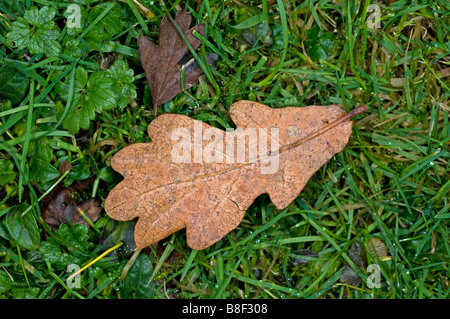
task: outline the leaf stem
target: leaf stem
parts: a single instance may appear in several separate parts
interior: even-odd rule
[[[366,111],[368,107],[364,104],[359,106],[336,120],[322,127],[318,130],[314,132],[302,139],[300,139],[290,144],[280,147],[279,152],[280,152],[285,149],[291,149],[296,147],[320,135],[334,127],[344,122],[348,121],[353,117]]]

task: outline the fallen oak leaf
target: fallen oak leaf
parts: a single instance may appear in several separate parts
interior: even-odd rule
[[[363,105],[346,114],[340,107],[335,105],[325,106],[291,107],[275,109],[250,101],[239,101],[231,106],[230,115],[238,129],[225,132],[184,115],[162,114],[149,124],[147,130],[152,142],[133,144],[118,152],[111,160],[111,167],[126,177],[109,194],[105,202],[105,210],[112,219],[125,221],[139,217],[135,230],[136,247],[142,248],[156,242],[185,227],[188,245],[194,249],[203,249],[213,244],[239,225],[247,209],[260,194],[268,193],[273,203],[280,209],[285,208],[296,198],[312,175],[335,154],[343,150],[348,142],[353,126],[350,118],[366,110],[367,106]],[[270,139],[270,152],[267,142],[264,148],[263,138]],[[256,145],[259,151],[258,156],[252,151]],[[257,132],[256,139],[251,136],[253,131]],[[204,145],[205,140],[210,142]]]
[[[159,47],[142,35],[138,39],[139,48],[138,49],[140,60],[144,69],[151,93],[155,117],[156,115],[158,106],[170,100],[182,92],[181,81],[181,68],[190,52],[178,30],[166,14],[163,18],[160,25],[159,40]],[[191,21],[191,13],[181,10],[177,12],[174,21],[178,26],[193,49],[196,50],[202,42],[192,34],[196,31],[203,35],[205,30],[205,24],[200,24],[189,29]],[[186,69],[185,74],[185,88],[187,89],[196,83],[199,77],[203,73],[200,67]]]

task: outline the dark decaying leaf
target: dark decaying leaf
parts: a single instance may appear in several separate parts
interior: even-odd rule
[[[358,242],[354,242],[350,248],[348,254],[349,258],[353,261],[356,266],[361,269],[368,265],[365,256],[367,252],[362,245]],[[385,259],[389,259],[389,254],[386,246],[383,241],[377,238],[370,238],[368,243],[369,253],[375,258]],[[359,286],[363,280],[361,278],[347,262],[340,276],[340,282],[353,286]]]
[[[348,256],[359,269],[366,267],[368,262],[365,257],[367,252],[364,248],[360,243],[355,241],[350,248],[348,252]],[[367,245],[369,249],[368,251],[372,256],[374,258],[389,259],[389,254],[386,246],[383,241],[377,238],[370,238]],[[353,286],[359,286],[363,280],[361,278],[347,262],[340,276],[340,282]]]
[[[78,202],[73,195],[82,190],[90,182],[90,178],[71,187],[63,187],[62,181],[51,190],[43,199],[41,203],[41,212],[43,220],[50,226],[53,231],[58,230],[61,224],[66,223],[85,225],[89,227],[88,221],[84,218],[83,214],[86,215],[93,223],[97,220],[102,209],[99,200],[92,198],[80,204]],[[65,161],[62,162],[60,169],[61,176],[68,170],[72,168],[71,164]]]
[[[364,250],[360,243],[356,241],[355,241],[351,246],[348,252],[349,257],[355,264],[355,265],[359,267],[363,266],[364,262],[365,262],[364,257]]]
[[[190,51],[176,27],[167,15],[161,20],[159,35],[159,47],[142,35],[138,38],[139,48],[139,57],[145,72],[151,93],[155,115],[156,116],[157,107],[173,98],[178,94],[182,92],[181,83],[181,68],[183,64],[188,62]],[[174,22],[176,23],[194,50],[200,46],[201,41],[192,34],[194,30],[203,35],[205,30],[205,24],[199,24],[189,29],[191,21],[191,13],[182,10],[177,12]],[[186,68],[185,75],[185,88],[187,89],[194,85],[202,73],[201,67],[196,67]]]
[[[276,109],[251,101],[239,101],[231,106],[230,115],[237,127],[235,131],[223,131],[184,115],[170,114],[159,115],[147,128],[152,143],[135,143],[118,152],[111,160],[111,166],[125,177],[109,194],[105,202],[105,210],[110,217],[123,221],[139,217],[135,230],[136,246],[142,248],[154,243],[185,227],[188,245],[194,249],[203,249],[213,244],[239,225],[247,209],[259,195],[267,193],[279,209],[285,208],[297,197],[312,175],[333,156],[344,149],[352,132],[351,117],[366,110],[368,106],[361,106],[348,113],[336,105],[323,106],[291,107]],[[258,148],[263,138],[263,132],[278,132],[277,149],[266,151],[258,156],[250,156],[250,150]],[[192,150],[201,154],[211,154],[211,143],[218,146],[214,161],[209,157],[192,158]],[[230,157],[222,150],[237,149],[239,144],[243,149],[244,161],[237,159],[237,151]],[[179,139],[171,138],[176,129],[193,138]],[[251,129],[261,133],[261,140],[246,138]],[[196,143],[197,134],[204,136],[210,135],[211,142]],[[179,153],[180,148],[188,161],[174,161],[173,155]],[[265,171],[272,163],[276,163],[272,172]]]
[[[294,257],[296,257],[292,262],[293,265],[296,266],[307,263],[308,261],[313,260],[318,257],[318,253],[316,251],[308,249],[298,249],[293,252]]]
[[[361,279],[351,267],[349,264],[346,264],[343,269],[339,278],[340,282],[349,285],[356,287],[360,285],[362,281]]]
[[[353,286],[359,286],[362,280],[350,265],[346,264],[340,276],[340,282]],[[359,243],[355,241],[350,247],[348,253],[349,257],[358,268],[361,268],[364,264],[364,256],[363,258],[364,251],[363,247]]]

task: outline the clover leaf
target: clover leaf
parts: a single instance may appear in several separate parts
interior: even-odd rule
[[[27,49],[32,54],[44,54],[47,56],[54,56],[60,53],[61,47],[60,43],[56,40],[60,37],[60,30],[54,21],[57,9],[52,7],[44,6],[40,10],[36,7],[32,7],[25,12],[24,16],[19,18],[11,24],[11,30],[7,35],[7,41],[11,43],[19,49]]]

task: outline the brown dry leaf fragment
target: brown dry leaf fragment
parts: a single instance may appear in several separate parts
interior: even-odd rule
[[[97,220],[102,209],[100,200],[95,199],[91,199],[79,205],[72,195],[78,191],[80,191],[92,180],[88,179],[89,180],[82,181],[72,187],[67,187],[63,186],[62,182],[58,183],[43,199],[40,206],[42,219],[48,224],[53,231],[57,231],[62,223],[82,224],[89,227],[89,224],[85,218],[81,216],[80,209],[93,223]],[[67,161],[63,161],[59,169],[61,176],[68,170],[72,168],[71,164]]]
[[[90,226],[88,221],[82,216],[81,212],[83,212],[87,218],[88,218],[93,222],[97,221],[98,218],[102,210],[101,203],[98,199],[96,199],[92,198],[88,200],[77,206],[77,207],[71,220],[72,223],[75,224],[85,225],[89,227]]]
[[[140,60],[144,69],[151,93],[155,115],[156,116],[158,106],[170,100],[182,92],[181,85],[181,66],[188,61],[184,61],[190,52],[187,46],[176,27],[166,15],[161,21],[159,35],[159,47],[142,35],[138,38]],[[178,11],[174,20],[194,50],[200,46],[201,41],[193,35],[193,31],[196,31],[203,35],[205,30],[205,24],[200,24],[189,29],[191,21],[191,13],[182,10]],[[195,67],[185,71],[185,88],[187,89],[194,85],[202,73],[201,67]]]
[[[135,230],[136,245],[141,248],[156,242],[181,229],[186,227],[187,242],[192,249],[204,249],[217,241],[239,225],[247,209],[260,194],[268,193],[273,203],[280,209],[285,208],[296,198],[312,175],[335,154],[343,150],[352,131],[351,117],[366,110],[367,106],[361,106],[347,114],[337,105],[324,106],[290,107],[277,110],[252,101],[241,101],[231,105],[230,114],[238,129],[225,132],[184,115],[162,114],[149,124],[147,131],[153,142],[133,144],[118,152],[111,160],[111,166],[126,178],[110,192],[105,202],[105,210],[110,217],[124,221],[139,217]]]
[[[72,188],[63,187],[54,196],[52,200],[48,201],[46,206],[42,205],[41,207],[42,213],[42,219],[50,226],[53,231],[57,231],[62,223],[79,224],[89,226],[88,222],[80,212],[80,210],[93,222],[97,221],[102,209],[100,200],[95,199],[91,199],[79,205],[77,201],[74,199],[73,194],[77,192]]]
[[[318,257],[318,253],[316,251],[309,249],[298,249],[293,252],[293,255],[298,256],[304,256],[304,258],[300,257],[296,257],[292,262],[292,265],[296,266],[308,263],[310,260]]]
[[[53,231],[57,230],[61,224],[67,221],[65,217],[67,212],[73,211],[76,209],[77,205],[75,201],[72,196],[73,191],[68,188],[63,187],[53,194],[52,198],[45,203],[41,205],[42,219],[50,226]]]
[[[367,244],[369,248],[370,252],[374,257],[376,256],[382,260],[386,260],[389,259],[389,253],[387,247],[383,241],[377,238],[373,237],[374,238],[370,238],[370,240]]]
[[[362,281],[358,274],[354,270],[347,262],[342,271],[339,279],[341,283],[347,284],[353,286],[359,286]],[[355,241],[350,247],[348,251],[348,256],[358,268],[361,268],[365,263],[364,253],[364,249],[359,242]]]
[[[346,264],[343,269],[340,275],[339,281],[344,284],[345,284],[356,287],[360,285],[362,281],[361,279],[351,267],[349,264]]]
[[[62,206],[70,200],[71,196],[70,192],[66,191],[61,180],[43,199],[42,199],[40,206],[42,219],[54,230],[58,229],[60,224],[63,222],[62,218],[64,210]],[[72,165],[68,162],[64,160],[61,164],[59,169],[60,175],[58,179],[65,173],[69,170],[72,169]]]

